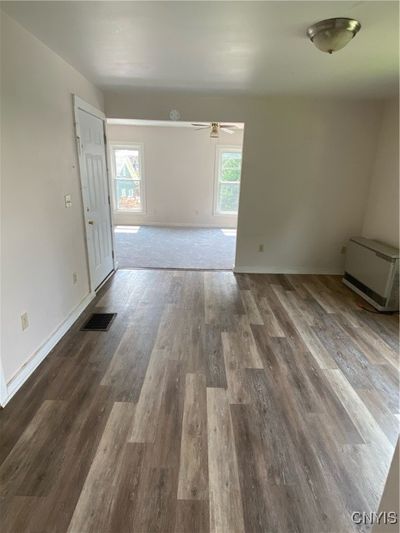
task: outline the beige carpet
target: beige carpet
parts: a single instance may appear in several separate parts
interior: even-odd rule
[[[120,268],[138,268],[142,267],[155,268],[213,269],[232,269],[234,264],[236,241],[236,229],[206,228],[173,228],[149,226],[115,226],[116,257]]]

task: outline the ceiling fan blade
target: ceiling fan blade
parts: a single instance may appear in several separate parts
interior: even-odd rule
[[[202,127],[195,128],[195,131],[203,130],[208,129],[210,128],[208,126],[204,126]]]
[[[234,132],[234,131],[225,127],[220,127],[221,131],[225,132],[226,133],[233,134]]]
[[[192,126],[199,127],[210,127],[210,125],[206,123],[192,123]]]
[[[221,129],[222,128],[225,128],[236,129],[236,125],[234,124],[220,124]]]

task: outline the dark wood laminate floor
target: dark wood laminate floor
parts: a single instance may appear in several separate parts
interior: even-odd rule
[[[368,313],[357,306],[361,301],[333,276],[234,275],[229,272],[157,271],[119,271],[94,301],[92,308],[119,313],[108,333],[78,331],[84,316],[64,338],[1,414],[0,466],[2,533],[41,532],[105,533],[146,532],[301,532],[308,533],[362,531],[350,520],[352,511],[376,511],[398,434],[399,422],[397,358],[397,317]]]

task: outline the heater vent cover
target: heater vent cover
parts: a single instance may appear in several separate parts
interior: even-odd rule
[[[398,285],[399,277],[399,250],[379,242],[361,237],[355,237],[350,239],[346,250],[345,273],[342,281],[359,294],[379,311],[397,311],[399,307],[399,289]]]

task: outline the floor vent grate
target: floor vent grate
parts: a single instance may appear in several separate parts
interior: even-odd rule
[[[93,313],[91,316],[81,328],[82,331],[108,331],[114,319],[117,315],[117,313]]]

